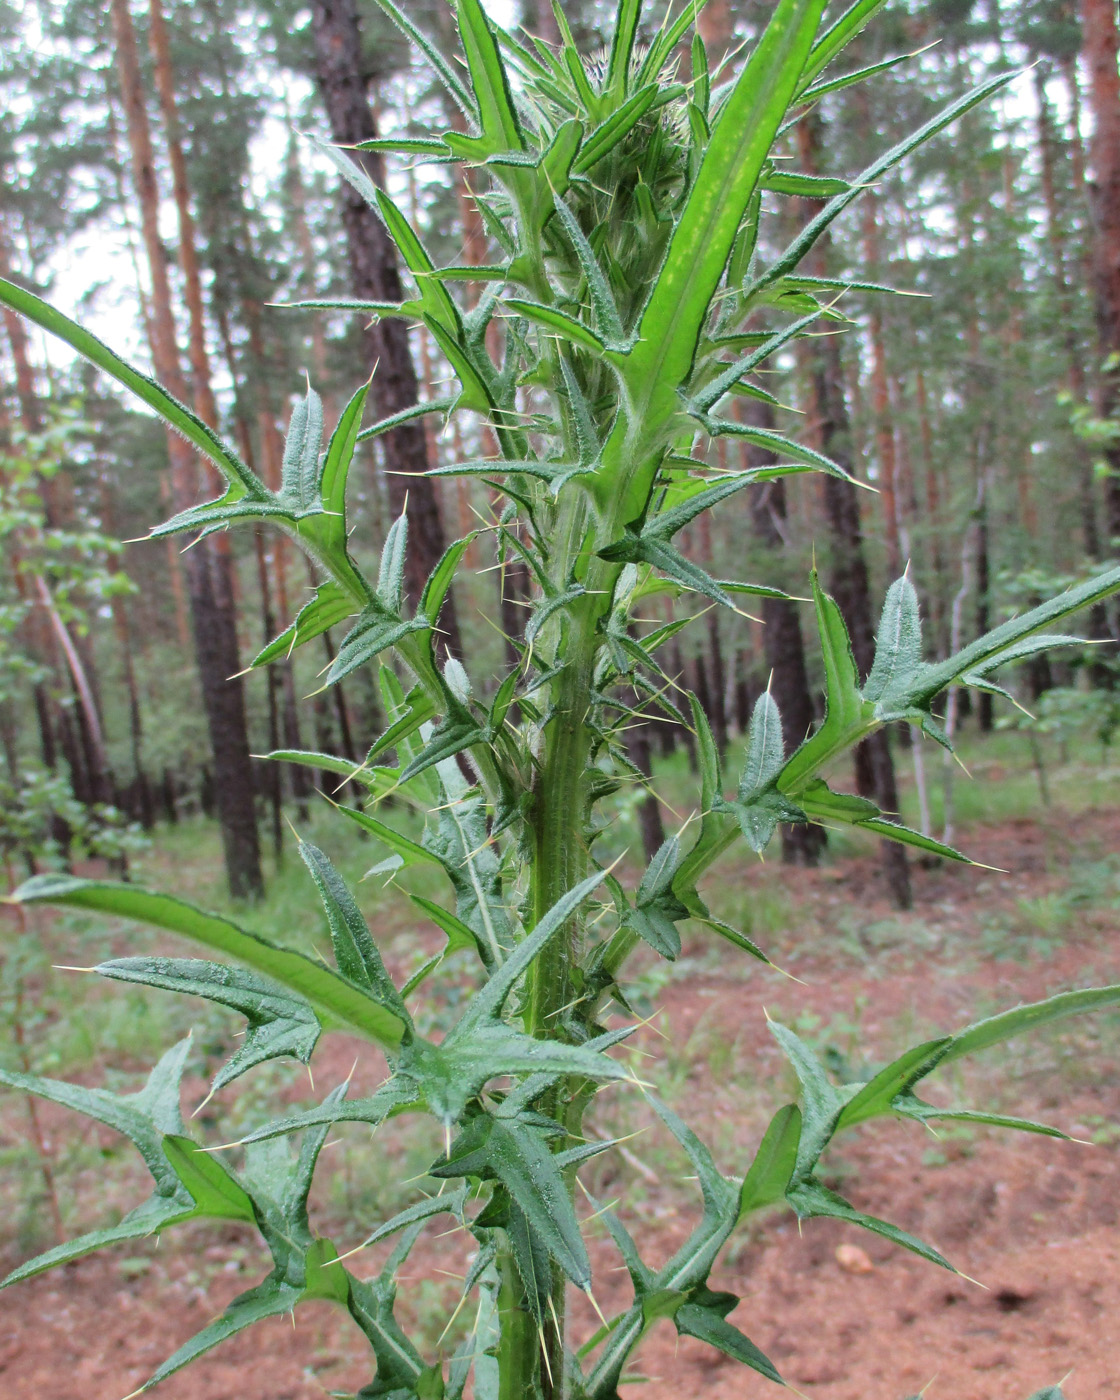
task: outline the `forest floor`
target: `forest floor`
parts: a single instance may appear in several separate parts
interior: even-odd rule
[[[1019,1400],[1068,1376],[1067,1400],[1116,1400],[1120,1375],[1120,1012],[1062,1023],[953,1069],[937,1100],[1040,1118],[1085,1141],[1067,1142],[952,1124],[934,1136],[911,1125],[880,1124],[847,1137],[827,1158],[828,1178],[859,1208],[892,1221],[940,1248],[962,1272],[955,1276],[853,1227],[771,1213],[733,1240],[711,1282],[743,1298],[732,1319],[814,1400],[903,1400],[928,1385],[927,1400]],[[886,904],[875,851],[840,848],[817,872],[731,862],[719,872],[719,913],[738,918],[800,984],[695,937],[672,969],[650,960],[637,976],[637,995],[661,1010],[641,1039],[641,1076],[700,1129],[725,1171],[742,1170],[774,1109],[793,1097],[794,1081],[767,1028],[767,1015],[793,1026],[843,1082],[930,1034],[1066,988],[1120,981],[1120,808],[1076,800],[1029,819],[1012,816],[1017,802],[996,802],[1003,819],[969,826],[961,839],[973,857],[999,869],[915,866],[915,911],[900,916]],[[0,1312],[0,1393],[8,1400],[116,1400],[137,1388],[162,1359],[264,1273],[259,1246],[236,1228],[198,1227],[76,1263],[6,1292]],[[230,1022],[154,993],[118,1006],[95,980],[44,973],[28,952],[28,1004],[40,995],[46,1010],[23,1029],[41,1071],[124,1088],[193,1016],[200,1054],[214,1063],[230,1045]],[[359,1338],[345,1319],[318,1304],[246,1332],[161,1386],[165,1400],[311,1400],[369,1382]],[[596,1198],[614,1200],[652,1263],[672,1252],[695,1219],[696,1191],[678,1150],[631,1091],[608,1090],[591,1125],[606,1135],[642,1130],[625,1151],[592,1161],[582,1175]],[[327,1154],[312,1206],[315,1224],[346,1248],[416,1193],[414,1178],[439,1149],[427,1130],[404,1118],[369,1137],[355,1126]],[[38,1109],[69,1234],[107,1222],[138,1199],[142,1175],[114,1136],[47,1105]],[[39,1160],[28,1142],[27,1102],[8,1094],[0,1104],[0,1265],[10,1266],[53,1242]],[[663,1324],[652,1333],[637,1362],[648,1383],[626,1393],[652,1400],[702,1393],[709,1400],[766,1400],[780,1390]],[[466,1259],[465,1237],[440,1238],[432,1227],[405,1268],[400,1313],[434,1349]],[[215,1143],[263,1117],[268,1095],[309,1102],[306,1073],[268,1065],[225,1094],[221,1119],[208,1107],[194,1122]],[[71,963],[168,944],[66,915],[26,933],[55,962]],[[603,1231],[592,1238],[596,1298],[606,1314],[629,1302],[627,1279]],[[354,1043],[328,1036],[312,1064],[320,1092],[351,1071]],[[384,940],[403,971],[418,954],[404,909],[383,918]],[[184,836],[178,850],[150,859],[146,881],[192,883]],[[383,1071],[373,1054],[356,1066],[354,1094],[369,1090]],[[206,1064],[187,1083],[187,1110],[204,1097]],[[576,1332],[595,1329],[590,1307],[575,1309]]]

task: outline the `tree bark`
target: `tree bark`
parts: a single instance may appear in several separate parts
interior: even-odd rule
[[[888,574],[894,580],[902,571],[899,522],[900,514],[897,484],[897,456],[883,333],[882,317],[873,297],[868,321],[872,360],[871,380],[875,443],[880,475],[878,484],[885,534]],[[873,191],[865,191],[862,197],[863,213],[864,254],[868,276],[874,279],[879,270],[879,252],[877,202]]]
[[[1101,365],[1097,383],[1097,412],[1102,419],[1114,419],[1120,412],[1120,74],[1117,69],[1120,43],[1115,0],[1082,0],[1083,56],[1089,76],[1089,103],[1093,116],[1093,132],[1090,150],[1091,177],[1089,188],[1092,225],[1093,286]],[[1103,453],[1110,469],[1104,485],[1108,533],[1112,540],[1120,536],[1120,440],[1104,444]]]
[[[533,34],[551,44],[559,46],[561,39],[559,28],[552,7],[551,0],[526,0],[524,22]]]
[[[875,625],[856,486],[840,477],[822,476],[822,490],[832,549],[828,585],[846,621],[858,670],[866,677],[873,663],[875,643]],[[806,342],[821,450],[852,474],[851,426],[844,391],[843,368],[837,336],[821,336]],[[899,800],[887,731],[879,730],[855,750],[856,789],[864,796],[872,797],[887,815],[898,814]],[[882,841],[883,869],[894,904],[904,910],[913,903],[906,850],[895,842]],[[816,174],[821,140],[821,122],[811,114],[799,126],[799,144],[803,170]],[[813,257],[815,271],[827,270],[828,233],[817,242]]]
[[[347,146],[376,138],[377,130],[360,64],[360,30],[354,0],[312,0],[312,17],[317,81],[326,106],[333,140]],[[417,420],[400,426],[381,438],[385,455],[387,493],[394,513],[399,515],[407,503],[410,529],[406,566],[406,587],[415,602],[447,544],[432,481],[424,476],[430,465],[423,423]],[[341,196],[354,296],[363,300],[396,302],[403,299],[395,248],[379,217],[349,183],[342,184]],[[363,331],[368,364],[376,367],[371,393],[381,417],[396,413],[418,402],[418,386],[405,323],[397,318],[374,323]],[[451,651],[463,654],[453,596],[448,595],[439,624]],[[384,187],[384,164],[376,152],[352,153],[378,187]]]
[[[208,539],[201,539],[188,551],[186,568],[193,636],[213,759],[213,786],[231,895],[240,898],[258,898],[263,891],[252,773],[230,577]],[[172,394],[186,401],[187,389],[180,363],[165,249],[158,230],[159,191],[135,33],[127,0],[110,0],[117,63],[152,290],[150,328],[152,356],[157,375]],[[175,506],[182,509],[195,503],[205,479],[194,451],[176,433],[167,434]]]

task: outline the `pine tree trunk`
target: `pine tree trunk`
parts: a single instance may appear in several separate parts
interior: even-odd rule
[[[864,549],[857,487],[839,477],[822,476],[822,491],[832,550],[828,584],[848,627],[855,661],[862,675],[868,675],[874,659],[875,621]],[[806,342],[812,380],[821,451],[852,473],[851,429],[844,389],[843,368],[837,336],[821,336]],[[900,806],[888,735],[884,728],[855,750],[856,781],[859,794],[873,798],[888,816],[897,814]],[[904,848],[892,841],[882,842],[883,869],[894,904],[903,910],[912,906],[909,867]],[[810,115],[799,127],[801,160],[805,173],[816,173],[821,140],[820,121]],[[827,269],[827,234],[817,243],[815,272]]]
[[[706,47],[710,71],[714,72],[724,59],[731,45],[733,34],[733,22],[729,0],[708,0],[706,6],[698,12],[696,25]]]
[[[1092,223],[1093,286],[1101,365],[1097,388],[1099,417],[1113,420],[1120,412],[1120,74],[1117,67],[1120,43],[1115,0],[1082,0],[1083,55],[1089,76],[1089,103],[1093,116],[1093,133],[1090,151],[1092,177],[1089,186]],[[1106,520],[1110,539],[1120,538],[1120,441],[1114,439],[1101,447],[1111,471],[1105,481]]]
[[[312,17],[317,81],[326,106],[333,140],[344,146],[376,138],[377,130],[360,64],[361,40],[355,0],[312,0]],[[423,422],[412,421],[382,436],[386,467],[385,486],[395,515],[404,510],[407,495],[410,545],[406,561],[406,587],[415,603],[447,544],[432,481],[423,476],[430,466]],[[393,245],[377,214],[348,183],[343,183],[341,193],[354,296],[362,300],[398,302],[404,298]],[[379,414],[385,418],[418,402],[418,386],[404,321],[394,318],[372,324],[363,331],[368,364],[376,367],[371,392]],[[440,628],[451,651],[463,653],[453,598],[449,593],[440,618]],[[377,186],[385,185],[383,162],[375,152],[353,153]]]
[[[97,681],[91,652],[58,613],[47,578],[38,572],[30,577],[31,596],[26,599],[36,611],[39,620],[30,624],[31,637],[40,639],[39,654],[44,657],[55,650],[52,635],[60,650],[79,711],[77,735],[82,748],[82,768],[87,777],[90,802],[112,803],[113,784],[101,736],[102,726]],[[17,396],[23,430],[30,435],[40,433],[46,425],[29,351],[29,343],[23,320],[6,307],[3,318],[16,374]],[[60,480],[38,479],[47,528],[69,528],[72,524],[72,499],[60,489]],[[0,233],[0,274],[9,279],[12,271],[6,242]],[[7,542],[18,570],[18,543]],[[49,709],[51,696],[49,686],[42,692]],[[16,580],[22,594],[22,581]]]
[[[254,794],[237,634],[229,571],[206,538],[186,552],[186,569],[194,643],[213,759],[212,783],[231,895],[256,899],[263,891]],[[180,364],[165,250],[158,230],[159,194],[135,34],[127,0],[111,0],[116,55],[152,289],[150,328],[152,356],[156,372],[168,390],[185,401],[189,397]],[[168,433],[168,447],[175,504],[180,510],[196,503],[205,480],[193,450],[178,434]]]
[[[876,453],[880,475],[878,483],[884,528],[888,573],[893,580],[902,570],[899,521],[900,513],[897,486],[897,457],[881,314],[873,297],[868,321],[872,363],[871,383]],[[873,191],[866,191],[863,197],[864,256],[869,279],[876,280],[879,272],[879,254],[877,202]]]
[[[551,44],[559,46],[561,40],[560,31],[552,7],[551,0],[526,0],[524,22],[533,34]]]

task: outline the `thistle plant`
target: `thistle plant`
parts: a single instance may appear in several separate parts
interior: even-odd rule
[[[154,533],[194,533],[265,521],[287,532],[321,572],[316,595],[254,663],[261,666],[348,621],[328,682],[376,666],[388,724],[359,767],[319,752],[273,754],[364,785],[365,807],[339,810],[388,847],[400,887],[424,864],[446,875],[445,900],[413,894],[417,914],[447,936],[444,950],[398,987],[352,894],[322,849],[299,843],[330,927],[334,968],[168,896],[91,879],[37,876],[11,897],[137,919],[194,940],[230,962],[135,956],[101,964],[102,976],[209,999],[247,1020],[245,1041],[213,1081],[216,1092],[264,1061],[285,1056],[308,1062],[325,1027],[380,1046],[390,1071],[373,1095],[351,1099],[343,1083],[314,1108],[265,1123],[243,1139],[244,1166],[187,1135],[179,1111],[187,1042],[168,1050],[140,1092],[125,1096],[5,1071],[3,1081],[89,1115],[132,1139],[154,1179],[152,1195],[122,1220],[23,1264],[8,1284],[106,1246],[202,1218],[241,1222],[262,1235],[273,1269],[153,1373],[149,1387],[256,1320],[325,1298],[347,1311],[371,1347],[375,1376],[361,1396],[458,1400],[612,1400],[646,1332],[671,1325],[779,1383],[779,1370],[729,1317],[738,1299],[708,1283],[722,1250],[749,1215],[772,1208],[844,1220],[951,1269],[933,1246],[859,1211],[822,1182],[821,1157],[839,1135],[877,1117],[986,1123],[1061,1136],[1056,1129],[978,1109],[934,1107],[917,1090],[937,1068],[1056,1018],[1120,1002],[1120,986],[1067,993],[916,1045],[865,1083],[837,1085],[792,1030],[771,1026],[801,1085],[800,1101],[779,1108],[742,1172],[725,1177],[700,1139],[612,1053],[637,1027],[624,990],[628,959],[642,943],[672,961],[686,923],[765,965],[765,952],[709,911],[701,889],[709,867],[734,846],[762,853],[782,822],[857,827],[954,861],[965,858],[821,776],[878,727],[905,721],[946,745],[933,705],[953,685],[997,690],[996,669],[1070,640],[1055,624],[1120,588],[1117,568],[1001,625],[944,662],[925,660],[916,591],[905,575],[888,589],[871,674],[858,674],[838,605],[810,579],[825,676],[826,717],[793,753],[785,754],[776,702],[764,693],[753,710],[742,771],[732,785],[701,708],[658,660],[688,616],[651,627],[642,603],[692,594],[719,608],[778,589],[714,577],[677,547],[679,534],[702,514],[773,476],[845,472],[804,442],[742,423],[729,405],[738,394],[770,398],[752,376],[780,349],[835,315],[835,296],[851,285],[798,271],[817,239],[866,187],[1010,79],[1002,75],[964,95],[852,180],[792,173],[773,161],[788,128],[823,97],[891,65],[830,76],[845,47],[881,4],[864,0],[827,22],[823,0],[781,0],[740,68],[710,72],[692,3],[639,44],[642,0],[620,0],[604,62],[588,67],[557,8],[559,49],[499,31],[476,0],[454,0],[465,64],[449,59],[390,0],[378,1],[429,61],[463,113],[462,125],[434,139],[377,141],[383,151],[468,166],[497,263],[437,269],[404,214],[343,151],[321,147],[380,213],[415,290],[404,304],[314,303],[424,324],[456,379],[456,392],[363,428],[366,385],[349,401],[323,450],[323,405],[311,389],[291,417],[280,491],[268,490],[226,442],[161,388],[59,312],[11,283],[0,283],[0,301],[67,341],[161,415],[225,475],[224,495],[177,515]],[[439,612],[474,535],[451,545],[417,599],[403,596],[407,516],[386,533],[376,580],[363,574],[348,549],[347,474],[357,446],[409,417],[455,415],[487,425],[498,455],[437,468],[432,475],[478,477],[500,495],[501,512],[478,536],[502,564],[521,560],[532,583],[515,662],[491,693],[440,645]],[[385,1222],[360,1222],[368,1242],[397,1241],[381,1273],[363,1279],[310,1224],[306,1200],[326,1133],[338,1123],[378,1124],[407,1113],[434,1117],[447,1143],[428,1173],[440,1186]],[[691,1163],[703,1203],[691,1234],[664,1266],[650,1266],[614,1211],[576,1192],[582,1165],[618,1144],[586,1136],[583,1117],[605,1084],[613,1095],[644,1095]],[[664,843],[632,885],[598,853],[614,796],[646,780],[627,757],[626,727],[651,712],[694,731],[700,771],[697,817]],[[471,1330],[450,1355],[422,1353],[395,1317],[396,1275],[423,1228],[451,1221],[474,1238],[462,1299]],[[632,1282],[632,1302],[590,1335],[576,1335],[566,1309],[570,1291],[593,1289],[583,1216],[600,1218]],[[456,1023],[438,1040],[424,1033],[423,1002],[446,960],[470,959],[476,983]],[[827,200],[784,250],[766,257],[757,239],[762,202],[804,194]],[[779,465],[714,470],[706,447],[720,437],[765,446]],[[424,817],[419,842],[391,823],[401,810]],[[469,309],[459,291],[466,279],[484,287]]]

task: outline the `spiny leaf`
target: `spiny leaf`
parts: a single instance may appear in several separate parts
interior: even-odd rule
[[[790,1104],[780,1110],[771,1121],[750,1167],[740,1187],[737,1220],[741,1221],[749,1213],[783,1200],[797,1163],[802,1124],[801,1112],[797,1106]]]
[[[119,885],[58,875],[34,876],[12,894],[13,901],[65,905],[137,920],[187,936],[235,959],[307,999],[326,1026],[348,1029],[391,1048],[398,1045],[407,1022],[367,995],[366,991],[304,955],[269,943],[222,917],[206,913],[171,896],[149,892],[132,885]]]
[[[875,161],[857,176],[848,192],[834,197],[800,232],[783,253],[767,270],[754,286],[759,289],[771,284],[796,269],[825,230],[859,195],[864,188],[877,183],[883,174],[942,131],[967,112],[1013,80],[1016,74],[1012,71],[989,79],[951,103],[917,131],[908,136]],[[857,9],[866,4],[878,5],[883,0],[857,0]]]
[[[436,1178],[473,1175],[499,1180],[523,1214],[529,1233],[534,1236],[578,1287],[586,1290],[591,1285],[590,1265],[563,1175],[539,1130],[513,1120],[502,1120],[486,1115],[474,1117],[451,1147],[451,1152],[428,1169]]]
[[[640,323],[638,344],[627,362],[626,376],[634,388],[646,382],[675,386],[686,381],[704,321],[771,145],[794,91],[802,63],[812,44],[824,0],[780,0],[763,34],[722,109]],[[652,49],[646,64],[660,66]]]
[[[293,501],[302,511],[318,503],[319,459],[323,430],[323,406],[321,398],[309,385],[304,399],[293,410],[283,454],[282,469],[283,495]]]
[[[561,931],[580,906],[605,878],[605,871],[595,871],[559,898],[541,918],[471,1002],[460,1021],[449,1034],[448,1039],[461,1040],[486,1020],[497,1017],[516,982],[536,959],[547,943]]]
[[[0,278],[0,302],[64,341],[85,358],[120,382],[215,464],[233,488],[227,499],[235,500],[248,495],[265,501],[270,495],[232,447],[221,439],[190,409],[177,400],[157,382],[128,364],[88,331],[36,296],[4,278]]]
[[[251,663],[252,667],[257,668],[287,657],[296,649],[352,616],[356,609],[353,600],[340,585],[332,579],[319,585],[312,599],[302,607],[294,622],[279,636],[256,655]]]
[[[455,926],[436,916],[436,906],[423,905],[449,936],[456,925],[468,928],[486,968],[492,972],[514,947],[513,931],[503,898],[500,863],[488,839],[485,803],[476,795],[469,795],[460,775],[444,768],[441,772],[441,801],[434,825],[430,822],[421,842],[442,865],[457,895]]]
[[[455,0],[458,24],[471,76],[486,153],[523,149],[524,141],[498,44],[490,21],[478,0]]]
[[[909,577],[904,575],[890,586],[887,593],[878,632],[873,666],[864,687],[864,698],[874,702],[913,675],[922,664],[922,641],[918,597]]]
[[[407,514],[402,512],[389,529],[382,549],[377,587],[377,594],[388,613],[400,615],[402,604],[404,568],[408,536],[408,525]]]
[[[325,854],[316,846],[300,839],[298,849],[317,887],[325,912],[339,970],[349,981],[365,988],[377,1002],[407,1026],[411,1026],[411,1018],[397,989],[387,971],[361,911],[345,883]]]
[[[589,243],[578,221],[563,198],[556,196],[554,203],[557,217],[573,247],[581,270],[585,279],[600,333],[608,344],[621,345],[624,339],[624,330],[613,293]]]
[[[94,970],[106,977],[201,997],[245,1015],[248,1025],[243,1044],[217,1074],[211,1087],[214,1093],[256,1065],[280,1056],[290,1056],[308,1064],[321,1032],[320,1021],[306,999],[250,973],[203,960],[139,957],[113,960],[99,964]]]
[[[659,95],[658,85],[650,83],[640,89],[588,135],[581,147],[572,167],[574,174],[586,174],[630,133],[648,112]]]

